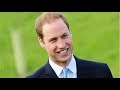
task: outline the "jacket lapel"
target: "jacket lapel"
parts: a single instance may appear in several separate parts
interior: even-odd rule
[[[76,61],[77,73],[77,78],[87,78],[89,75],[90,74],[89,71],[85,71],[88,69],[85,69],[86,67],[83,62],[85,61],[78,58],[75,56],[74,56]],[[86,77],[86,75],[87,75],[87,76]]]
[[[48,61],[47,64],[45,66],[45,73],[46,77],[51,78],[58,78],[58,77],[50,65]]]

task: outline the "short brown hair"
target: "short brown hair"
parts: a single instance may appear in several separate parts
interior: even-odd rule
[[[43,39],[42,29],[44,24],[46,23],[50,23],[56,20],[57,19],[61,18],[67,26],[69,30],[69,24],[67,20],[62,13],[56,12],[45,12],[43,13],[41,14],[43,15],[38,16],[35,22],[35,29],[37,33],[38,37],[41,37],[39,38]]]

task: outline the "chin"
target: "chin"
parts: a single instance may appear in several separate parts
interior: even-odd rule
[[[70,60],[70,56],[66,56],[68,57],[60,58],[59,59],[59,60],[64,62],[65,61],[69,61]]]

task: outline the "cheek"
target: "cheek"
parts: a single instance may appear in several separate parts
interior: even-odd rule
[[[56,45],[54,44],[50,44],[46,46],[46,48],[48,52],[51,52],[55,51],[56,47]]]
[[[72,45],[72,39],[70,38],[66,40],[66,42],[68,45]]]

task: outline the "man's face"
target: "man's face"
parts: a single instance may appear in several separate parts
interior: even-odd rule
[[[43,27],[43,39],[39,39],[39,41],[41,45],[41,46],[45,48],[51,60],[57,64],[63,66],[63,64],[66,64],[68,60],[69,61],[71,59],[73,47],[72,41],[72,37],[66,25],[63,21],[62,19],[58,19],[53,22],[48,24],[47,22]]]

